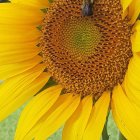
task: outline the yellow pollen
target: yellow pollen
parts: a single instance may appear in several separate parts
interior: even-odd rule
[[[62,29],[61,28],[61,32],[58,33],[59,38],[59,42],[61,42],[61,44],[60,45],[66,49],[70,53],[73,58],[74,59],[78,59],[84,61],[85,61],[87,57],[91,56],[93,54],[94,50],[100,41],[101,37],[101,34],[98,29],[94,24],[94,21],[91,19],[82,17],[76,18],[69,19],[61,25]]]

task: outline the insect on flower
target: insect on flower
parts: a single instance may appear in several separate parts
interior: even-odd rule
[[[92,0],[83,0],[83,4],[82,13],[84,16],[89,16],[93,15],[93,4]]]

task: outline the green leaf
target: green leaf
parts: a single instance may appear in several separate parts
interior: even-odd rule
[[[123,133],[119,132],[119,140],[128,140],[121,134]]]
[[[104,128],[102,134],[102,140],[109,140],[109,137],[107,129],[107,125],[108,121],[109,113],[108,114],[105,125],[104,124]]]

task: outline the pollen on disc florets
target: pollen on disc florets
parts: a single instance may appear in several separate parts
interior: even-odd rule
[[[78,94],[85,96],[91,94],[96,96],[100,96],[104,91],[112,89],[117,84],[122,82],[128,66],[129,61],[132,55],[130,37],[131,28],[128,23],[128,19],[126,18],[122,21],[122,8],[119,0],[94,0],[94,8],[93,15],[88,17],[83,17],[81,8],[82,0],[55,0],[50,7],[46,15],[42,25],[42,29],[43,35],[40,42],[40,46],[42,47],[42,55],[48,71],[52,74],[52,76],[59,84],[63,85],[66,92],[70,92]]]

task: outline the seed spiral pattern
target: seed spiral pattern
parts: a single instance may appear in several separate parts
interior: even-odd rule
[[[121,5],[120,0],[94,0],[93,11],[94,15],[87,17],[82,16],[81,8],[82,0],[55,0],[51,5],[46,15],[42,25],[42,30],[43,34],[40,41],[40,45],[42,48],[42,55],[48,71],[51,73],[54,80],[60,84],[64,87],[66,93],[70,92],[84,96],[91,94],[97,99],[103,92],[107,90],[111,90],[114,86],[123,81],[130,59],[132,56],[130,36],[131,34],[131,27],[128,23],[128,18],[122,19],[122,9]]]

